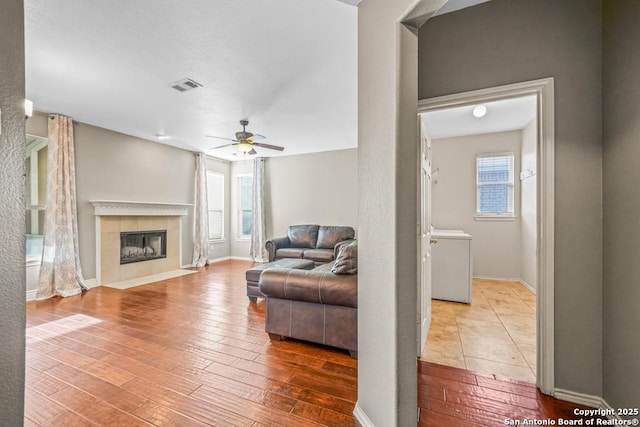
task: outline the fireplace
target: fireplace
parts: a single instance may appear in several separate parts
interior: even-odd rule
[[[156,230],[152,231],[120,232],[120,264],[127,264],[157,259],[166,258],[166,248],[167,230]]]

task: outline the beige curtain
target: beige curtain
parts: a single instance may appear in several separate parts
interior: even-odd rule
[[[86,289],[80,263],[77,224],[73,122],[69,117],[58,115],[50,115],[48,122],[48,154],[47,195],[44,231],[44,246],[36,297],[39,300],[58,295],[64,297],[75,295]]]
[[[208,264],[209,252],[208,204],[207,178],[206,161],[206,157],[204,153],[196,153],[196,160],[195,187],[195,227],[194,242],[193,265],[196,267],[201,267]]]
[[[265,246],[266,242],[266,228],[265,205],[264,197],[265,187],[264,182],[265,158],[256,158],[254,161],[252,195],[252,211],[253,211],[250,255],[253,261],[258,262],[268,262],[268,253]]]

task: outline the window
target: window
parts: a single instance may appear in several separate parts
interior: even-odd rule
[[[500,154],[484,154],[478,155],[476,159],[477,173],[477,203],[476,212],[478,217],[487,216],[514,216],[514,157],[513,153],[502,153]]]
[[[25,166],[26,176],[26,246],[26,259],[28,262],[40,260],[42,255],[44,233],[45,211],[47,192],[47,172],[48,140],[44,138],[27,135],[26,140]]]
[[[207,171],[208,212],[209,240],[220,240],[224,239],[224,175]]]
[[[252,222],[252,175],[240,175],[237,177],[238,181],[238,237],[242,239],[249,238],[251,237]]]

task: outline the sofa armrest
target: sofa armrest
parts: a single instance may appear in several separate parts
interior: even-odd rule
[[[347,239],[349,240],[344,240],[337,243],[334,247],[334,259],[337,259],[340,248],[344,245],[347,245],[355,241],[355,239]]]
[[[357,307],[357,275],[339,275],[326,271],[273,268],[265,270],[261,275],[259,282],[259,290],[267,297],[316,303],[352,307]]]
[[[275,256],[277,249],[290,246],[290,241],[288,237],[278,237],[267,241],[265,244],[265,247],[268,253],[269,258],[269,262],[275,261]]]

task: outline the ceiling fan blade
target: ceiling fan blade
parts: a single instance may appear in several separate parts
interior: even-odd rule
[[[247,154],[251,155],[256,154],[258,153],[254,150],[256,149],[253,149],[247,153]]]
[[[205,137],[220,139],[232,141],[236,142],[240,142],[238,140],[224,137],[208,135],[205,135]]]
[[[259,141],[265,140],[267,138],[264,136],[259,134],[255,134],[251,137],[247,139],[249,139],[254,142]]]
[[[237,145],[237,143],[229,143],[231,144],[226,144],[218,146],[208,148],[210,149],[208,150],[212,150],[226,147],[231,146]]]
[[[280,151],[284,151],[284,147],[273,145],[261,143],[253,143],[253,145],[264,148]]]

